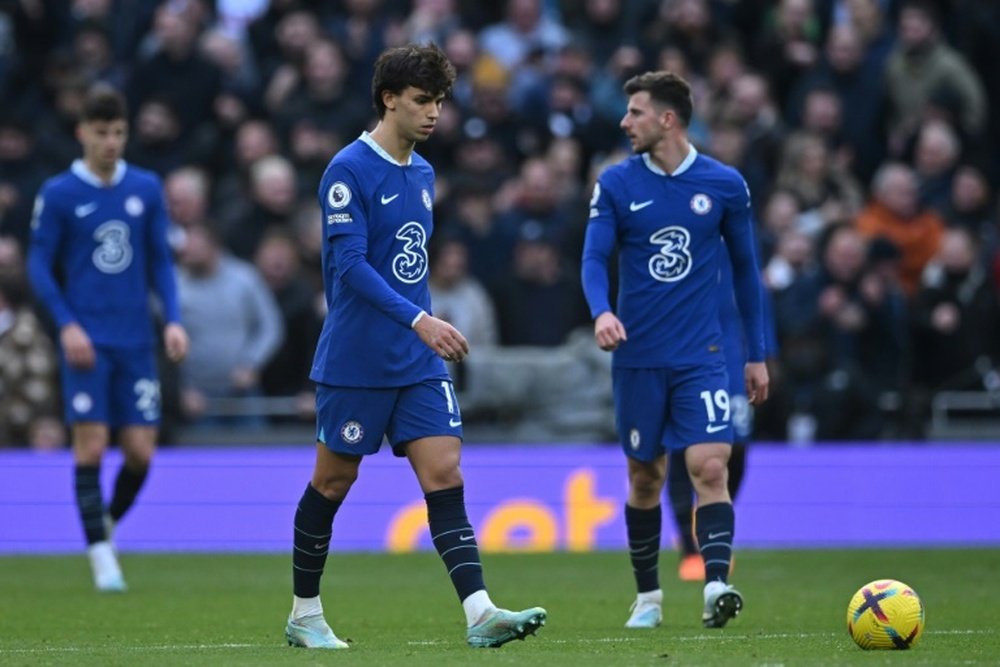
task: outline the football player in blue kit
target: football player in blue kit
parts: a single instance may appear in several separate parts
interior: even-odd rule
[[[727,582],[735,520],[725,481],[732,440],[732,416],[719,315],[718,288],[722,237],[732,260],[735,291],[747,340],[746,390],[749,403],[758,404],[767,399],[768,379],[764,358],[761,293],[748,188],[737,171],[697,152],[686,136],[693,109],[689,84],[671,72],[638,74],[624,84],[629,103],[621,124],[636,154],[605,170],[598,179],[591,200],[583,254],[582,275],[585,294],[595,321],[595,338],[601,349],[613,351],[612,377],[617,431],[627,459],[629,488],[625,511],[628,543],[638,593],[625,627],[655,627],[663,620],[658,568],[662,516],[660,503],[669,452],[682,448],[698,501],[695,521],[706,569],[702,621],[705,627],[722,627],[743,608],[742,595]],[[616,313],[610,305],[608,264],[617,244],[619,289]]]
[[[395,455],[407,457],[425,497],[432,541],[442,559],[466,614],[468,645],[493,648],[535,632],[545,622],[546,611],[538,606],[517,612],[496,608],[486,590],[475,535],[466,514],[460,459],[462,419],[456,395],[443,361],[462,361],[470,351],[466,339],[451,324],[432,316],[428,284],[428,241],[433,230],[434,171],[413,148],[432,134],[444,99],[454,83],[455,70],[438,47],[409,45],[384,51],[376,61],[371,90],[379,124],[333,156],[318,188],[324,233],[323,270],[328,313],[318,343],[310,378],[317,383],[317,445],[312,478],[301,497],[294,520],[293,605],[286,627],[286,639],[293,646],[333,649],[347,648],[325,621],[319,591],[332,533],[333,519],[357,477],[363,457],[377,453],[385,436]]]
[[[75,467],[75,495],[97,590],[119,592],[127,589],[111,538],[111,528],[132,505],[145,480],[155,450],[160,416],[160,392],[154,347],[156,340],[148,296],[152,287],[162,304],[163,338],[168,358],[176,363],[186,355],[189,340],[180,322],[173,261],[167,238],[168,219],[158,176],[122,161],[128,133],[126,105],[122,96],[113,89],[98,86],[87,95],[76,130],[84,156],[43,185],[36,201],[28,269],[33,288],[59,328],[65,419],[70,426]],[[100,483],[100,466],[112,432],[116,428],[124,458],[109,505],[105,505]]]

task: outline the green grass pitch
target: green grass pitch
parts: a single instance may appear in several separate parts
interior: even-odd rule
[[[339,636],[352,642],[347,652],[306,651],[285,646],[283,629],[291,598],[289,557],[277,555],[166,555],[124,554],[121,559],[131,590],[122,596],[97,595],[92,589],[85,557],[0,557],[0,665],[240,665],[477,665],[727,665],[904,665],[908,666],[1000,664],[1000,549],[915,550],[739,551],[733,580],[746,597],[745,612],[722,630],[704,630],[700,624],[701,585],[676,580],[674,553],[664,551],[660,570],[666,598],[663,627],[647,631],[623,629],[634,590],[625,553],[485,554],[486,578],[494,601],[511,609],[541,604],[549,610],[549,621],[537,636],[496,649],[469,649],[464,642],[464,616],[436,555],[332,554],[322,588],[327,617]],[[921,594],[928,622],[919,644],[911,651],[865,652],[854,646],[845,628],[846,605],[857,588],[875,578],[899,578]]]

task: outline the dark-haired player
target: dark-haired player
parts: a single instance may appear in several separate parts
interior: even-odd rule
[[[745,372],[748,399],[753,405],[767,399],[768,379],[763,360],[761,296],[748,188],[737,171],[697,152],[686,136],[693,109],[689,84],[671,72],[638,74],[624,84],[629,103],[621,124],[636,154],[607,169],[598,179],[591,201],[582,265],[583,287],[595,321],[595,338],[601,349],[614,351],[612,376],[617,429],[628,463],[629,492],[625,510],[630,555],[638,592],[626,627],[656,627],[662,618],[658,565],[662,516],[660,498],[666,475],[666,453],[685,449],[685,459],[698,498],[697,531],[706,568],[702,621],[706,627],[721,627],[743,608],[742,595],[727,582],[735,520],[725,481],[732,440],[732,413],[719,319],[718,288],[722,236],[731,256],[737,300],[747,336],[748,363]],[[618,247],[619,290],[616,313],[610,308],[608,265],[614,246]]]
[[[144,482],[155,449],[160,415],[160,390],[156,366],[155,338],[149,302],[150,289],[158,295],[163,309],[163,338],[168,358],[176,362],[185,356],[189,340],[180,323],[173,263],[166,236],[168,221],[158,176],[122,161],[128,133],[126,104],[119,92],[100,86],[88,94],[75,131],[84,153],[68,170],[45,182],[37,198],[28,266],[32,286],[59,326],[65,418],[71,427],[76,498],[96,587],[101,591],[126,591],[126,586],[111,539],[110,528],[131,507]],[[109,504],[105,507],[100,482],[100,465],[115,428],[124,457]]]
[[[466,514],[460,459],[462,420],[453,385],[443,361],[462,361],[470,351],[466,339],[452,325],[430,314],[427,244],[433,230],[434,170],[413,148],[432,134],[444,99],[452,87],[456,72],[438,47],[409,45],[384,51],[376,62],[371,90],[379,124],[335,155],[322,178],[319,191],[324,233],[323,271],[328,310],[310,377],[317,383],[317,444],[313,478],[300,499],[294,522],[293,576],[294,598],[285,633],[290,644],[303,647],[337,649],[349,646],[335,636],[325,620],[318,592],[329,549],[334,517],[357,477],[364,456],[377,453],[385,436],[397,456],[407,457],[425,496],[432,540],[446,568],[466,614],[468,645],[475,647],[497,646],[535,632],[546,619],[546,611],[538,606],[517,613],[495,607],[486,590],[476,539]]]

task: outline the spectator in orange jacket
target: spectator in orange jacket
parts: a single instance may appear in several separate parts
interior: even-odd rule
[[[945,227],[943,220],[935,211],[919,207],[917,178],[913,170],[903,163],[889,162],[879,168],[872,180],[872,201],[856,216],[855,225],[859,232],[870,238],[881,236],[893,242],[901,251],[900,274],[900,283],[907,296],[912,296],[918,288],[924,267],[937,251],[941,243]]]

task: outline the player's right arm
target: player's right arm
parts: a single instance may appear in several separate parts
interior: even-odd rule
[[[54,267],[58,257],[64,231],[63,213],[56,206],[52,205],[51,184],[46,183],[36,198],[32,224],[32,233],[28,256],[27,271],[34,292],[51,314],[60,330],[60,344],[70,365],[79,368],[91,368],[95,362],[95,352],[89,336],[76,319],[55,277]]]
[[[624,326],[613,312],[609,300],[610,283],[608,269],[610,257],[615,245],[616,235],[616,218],[612,199],[602,192],[602,184],[600,179],[595,185],[590,204],[589,220],[585,236],[581,270],[581,278],[585,297],[595,323],[595,339],[602,350],[611,351],[617,348],[621,342],[628,340]]]

